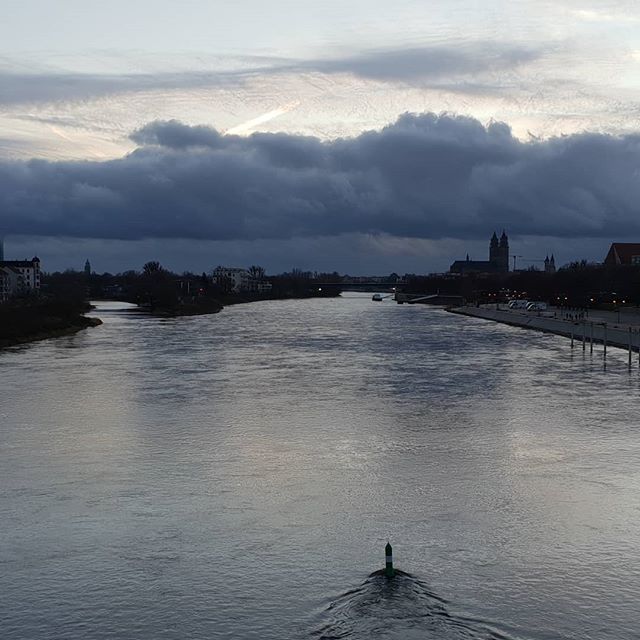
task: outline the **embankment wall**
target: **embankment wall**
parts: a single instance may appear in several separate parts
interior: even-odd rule
[[[568,337],[573,334],[575,340],[582,341],[584,335],[588,343],[593,336],[593,343],[603,343],[606,339],[607,345],[628,349],[631,338],[631,348],[636,352],[640,347],[640,333],[637,328],[632,328],[630,334],[628,326],[606,325],[600,322],[593,322],[588,318],[578,321],[573,321],[525,312],[464,306],[447,309],[448,312],[489,320],[523,328],[552,333]]]

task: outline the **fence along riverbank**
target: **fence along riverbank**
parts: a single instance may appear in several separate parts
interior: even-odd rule
[[[640,365],[640,316],[636,318],[638,324],[617,323],[613,324],[596,318],[587,317],[577,320],[554,317],[540,313],[523,312],[496,308],[482,307],[461,306],[448,308],[449,312],[497,322],[513,326],[561,335],[571,339],[571,347],[574,348],[576,342],[580,343],[583,351],[587,349],[593,354],[593,344],[603,344],[603,355],[607,356],[607,347],[618,347],[628,351],[628,365],[632,366],[632,352],[638,352]]]

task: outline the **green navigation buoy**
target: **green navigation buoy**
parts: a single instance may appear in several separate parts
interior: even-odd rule
[[[392,578],[395,574],[393,565],[392,547],[388,541],[385,548],[385,576],[388,578]]]

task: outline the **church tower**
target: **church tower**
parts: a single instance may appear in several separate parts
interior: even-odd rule
[[[509,247],[508,238],[504,230],[503,231],[499,243],[499,267],[501,272],[509,272]]]
[[[508,238],[504,230],[503,230],[501,238],[499,240],[494,230],[494,232],[490,241],[489,254],[489,261],[496,272],[508,272],[509,268],[509,249]]]
[[[545,273],[555,273],[556,271],[554,255],[552,253],[551,258],[550,260],[548,256],[547,256],[544,261],[544,267]]]
[[[489,261],[493,264],[498,264],[500,256],[500,251],[498,238],[494,230],[494,232],[490,240],[489,253]]]

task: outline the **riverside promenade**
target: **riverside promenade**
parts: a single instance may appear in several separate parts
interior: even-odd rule
[[[498,305],[485,305],[480,307],[466,306],[446,309],[450,312],[523,328],[552,333],[570,338],[590,347],[595,343],[636,351],[640,351],[640,313],[618,313],[602,311],[590,311],[584,318],[576,319],[565,318],[566,313],[559,309],[544,311],[527,311],[502,308]]]

